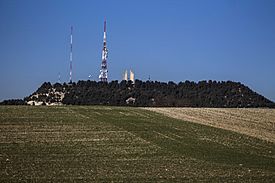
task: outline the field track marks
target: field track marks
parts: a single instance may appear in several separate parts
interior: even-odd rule
[[[169,139],[173,141],[177,141],[177,140],[162,133],[156,131],[152,131],[155,133],[167,139]]]
[[[107,122],[103,119],[102,118],[102,122],[112,126],[113,130],[114,128],[115,130],[111,132],[123,132],[126,134],[128,134],[131,138],[135,139],[145,145],[145,144],[155,148],[160,149],[160,147],[156,144],[141,137],[134,133],[129,130],[123,128],[108,122]],[[92,110],[88,107],[80,107],[84,110],[90,111],[89,112],[89,113],[84,115],[85,114],[80,114],[84,112],[85,111],[75,111],[72,113],[77,113],[78,115],[83,116],[86,118],[91,118],[93,117],[89,115],[94,115],[95,113],[98,117],[102,117],[105,109],[107,109],[107,111],[111,111],[113,109],[109,108],[104,108],[104,110],[99,112],[94,110],[91,112],[90,112]],[[143,117],[148,118],[148,117],[137,112],[133,111],[119,111],[118,114],[123,116],[140,115]],[[129,122],[127,123],[137,127],[135,123]],[[72,108],[71,110],[73,110]],[[109,130],[108,132],[110,132]],[[106,122],[103,122],[104,121]]]
[[[275,109],[243,109],[205,108],[144,108],[144,109],[160,113],[170,117],[183,120],[202,124],[224,129],[229,130],[265,140],[275,143]]]
[[[89,119],[89,117],[80,113],[75,111],[70,108],[63,108],[65,109],[70,113],[72,113],[77,116],[81,116],[80,117]]]
[[[128,107],[80,106],[30,106],[12,107],[0,107],[0,133],[0,182],[138,182],[275,182],[275,166],[274,156],[275,148],[273,143],[230,131],[190,122],[185,122],[153,112],[138,108]]]

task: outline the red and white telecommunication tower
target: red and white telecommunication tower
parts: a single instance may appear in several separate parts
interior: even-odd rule
[[[107,48],[106,33],[106,18],[104,21],[104,30],[103,45],[102,56],[102,60],[100,72],[99,77],[100,81],[105,82],[107,82],[108,75],[107,64],[108,51]]]

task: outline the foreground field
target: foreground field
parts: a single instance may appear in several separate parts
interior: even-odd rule
[[[170,118],[157,113],[137,108],[72,106],[58,107],[7,107],[0,106],[0,182],[22,181],[27,182],[89,182],[93,181],[158,182],[208,181],[213,182],[229,182],[233,181],[246,182],[275,182],[275,144],[270,141],[265,141],[260,139],[226,130]]]
[[[275,143],[275,109],[259,109],[231,108],[227,109],[223,108],[145,108],[145,109],[156,112],[161,113],[173,118],[184,120],[207,125],[215,127],[233,131],[255,137]]]

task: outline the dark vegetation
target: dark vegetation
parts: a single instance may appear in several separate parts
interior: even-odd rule
[[[155,81],[144,81],[136,80],[134,85],[131,81],[112,81],[107,83],[92,81],[87,81],[79,81],[76,83],[68,84],[64,83],[64,84],[57,83],[53,85],[48,82],[43,83],[41,87],[32,95],[39,94],[36,100],[50,103],[58,101],[57,97],[50,91],[63,92],[65,95],[61,102],[68,105],[93,105],[130,106],[147,106],[170,107],[250,107],[268,107],[273,108],[275,107],[275,103],[258,94],[239,82],[226,81],[201,81],[197,83],[192,81],[179,82],[178,84],[171,81],[167,83]],[[25,101],[29,101],[31,96],[25,98]]]
[[[21,99],[7,99],[9,100],[5,100],[1,102],[0,101],[0,105],[28,105],[25,103],[27,102]]]

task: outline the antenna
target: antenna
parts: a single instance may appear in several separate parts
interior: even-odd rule
[[[61,83],[61,75],[59,71],[58,76],[58,83]]]
[[[106,32],[106,18],[104,21],[104,30],[103,43],[102,56],[102,60],[100,73],[99,77],[100,81],[105,82],[107,82],[107,76],[108,72],[107,67],[107,62],[108,52],[107,47]]]
[[[70,77],[69,81],[70,79],[69,83],[72,83],[72,65],[73,57],[72,59],[73,55],[73,51],[72,53],[73,49],[73,26],[71,26],[70,42]]]

